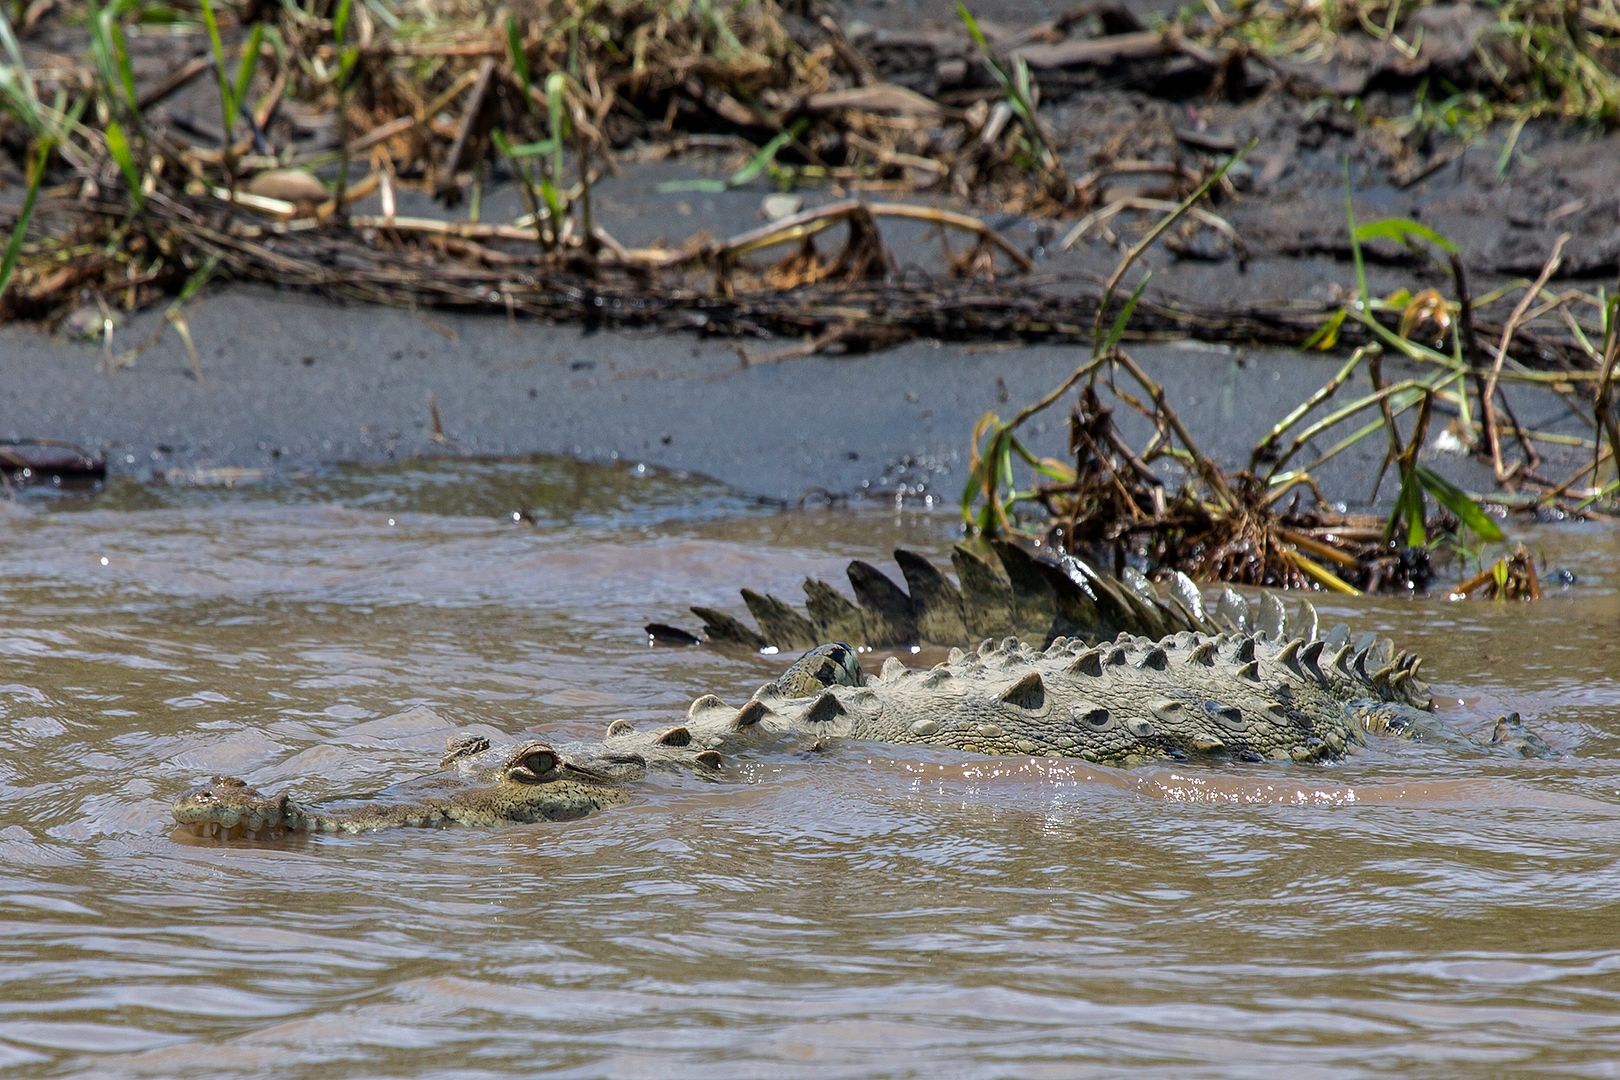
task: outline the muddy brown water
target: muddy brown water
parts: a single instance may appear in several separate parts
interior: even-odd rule
[[[138,487],[0,503],[0,1069],[8,1075],[315,1075],[1024,1076],[1131,1070],[1166,1075],[1620,1073],[1620,706],[1616,535],[1590,526],[1532,532],[1531,542],[1582,579],[1538,605],[1323,601],[1323,615],[1386,631],[1425,656],[1443,705],[1462,724],[1517,708],[1567,754],[1553,762],[1471,758],[1420,745],[1379,745],[1335,765],[1108,769],[860,745],[740,767],[725,784],[665,781],[626,806],[580,822],[466,831],[405,831],[275,846],[188,842],[171,834],[167,801],[215,771],[314,798],[361,793],[427,769],[451,729],[592,735],[612,719],[667,720],[705,690],[741,699],[783,661],[647,648],[638,627],[701,602],[735,606],[739,584],[793,594],[799,579],[903,544],[942,554],[954,532],[948,508],[781,513],[702,482],[640,469],[544,461],[336,472],[233,490]]]

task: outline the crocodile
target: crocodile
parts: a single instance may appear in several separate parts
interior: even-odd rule
[[[1371,635],[1353,643],[1342,626],[1318,635],[1314,610],[1291,625],[1280,604],[1270,599],[1257,612],[1224,604],[1223,622],[1263,627],[1209,634],[1184,629],[1156,639],[1124,633],[1101,645],[1059,635],[1039,649],[1010,636],[999,643],[986,639],[972,652],[955,647],[941,664],[918,670],[890,657],[874,676],[862,672],[856,648],[840,641],[815,647],[739,706],[706,694],[692,702],[682,722],[645,732],[616,719],[599,742],[555,745],[534,739],[498,750],[476,735],[452,738],[439,772],[390,788],[370,800],[315,807],[261,794],[237,778],[217,777],[174,803],[175,820],[200,835],[230,837],[363,832],[398,826],[484,825],[576,818],[627,801],[636,783],[658,770],[718,777],[726,754],[817,748],[832,738],[950,747],[969,753],[1073,757],[1111,766],[1199,757],[1245,761],[1319,762],[1338,758],[1375,735],[1403,736],[1465,747],[1482,746],[1436,719],[1416,658]],[[1501,719],[1486,746],[1540,756],[1551,750],[1512,716]]]
[[[1126,565],[1117,577],[1101,574],[1083,561],[1068,555],[1038,555],[1011,541],[991,540],[981,550],[958,544],[950,554],[956,581],[922,555],[901,548],[893,553],[907,587],[903,588],[865,560],[853,560],[846,571],[854,594],[853,602],[821,579],[806,579],[803,611],[774,596],[743,588],[740,594],[758,629],[718,609],[702,606],[690,608],[704,623],[699,635],[664,623],[650,623],[645,628],[653,644],[692,645],[705,642],[724,648],[792,653],[832,641],[849,641],[864,649],[891,649],[918,646],[950,647],[1012,635],[1044,646],[1058,637],[1096,642],[1111,639],[1123,632],[1155,639],[1181,631],[1208,633],[1262,629],[1277,637],[1283,608],[1273,596],[1254,607],[1230,589],[1223,590],[1214,606],[1206,605],[1198,587],[1182,573],[1171,573],[1161,596],[1140,572]],[[1315,616],[1308,603],[1302,606],[1307,639],[1314,634]]]
[[[588,744],[554,744],[534,738],[495,748],[479,734],[459,733],[448,740],[438,771],[390,786],[370,798],[340,801],[316,807],[294,801],[285,793],[268,797],[237,777],[215,775],[209,783],[193,788],[171,805],[176,823],[198,836],[231,839],[270,839],[292,834],[353,834],[397,827],[488,826],[500,823],[572,820],[627,801],[631,783],[645,778],[650,768],[675,762],[671,754],[648,756],[625,749]],[[704,770],[719,768],[719,753],[696,747],[679,758],[681,766]]]

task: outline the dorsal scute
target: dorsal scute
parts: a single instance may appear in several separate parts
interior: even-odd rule
[[[1005,704],[1021,709],[1032,711],[1043,709],[1047,702],[1047,691],[1039,670],[1031,669],[1002,692],[998,699]]]
[[[725,702],[717,696],[712,694],[704,694],[695,699],[688,708],[686,715],[688,720],[694,719],[701,713],[718,708],[722,709],[726,708]]]
[[[1070,675],[1081,675],[1091,677],[1100,677],[1103,673],[1103,650],[1093,648],[1081,652],[1067,665],[1066,670]]]
[[[731,721],[731,726],[736,729],[742,729],[753,726],[769,713],[769,707],[763,702],[756,698],[751,700],[735,713]]]
[[[845,714],[846,710],[835,692],[829,689],[816,697],[806,709],[801,718],[804,722],[817,724],[828,723]]]

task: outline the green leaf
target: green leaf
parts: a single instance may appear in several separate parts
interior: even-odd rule
[[[800,119],[790,128],[778,134],[758,150],[750,160],[725,180],[698,179],[664,182],[656,189],[661,193],[692,191],[710,193],[721,193],[750,183],[767,169],[781,150],[801,136],[807,127],[808,121]]]
[[[230,104],[233,117],[246,100],[259,57],[263,36],[264,27],[262,23],[255,23],[240,57]]]
[[[1459,247],[1446,237],[1429,227],[1411,219],[1402,217],[1392,217],[1369,222],[1353,228],[1352,238],[1360,244],[1375,240],[1392,240],[1404,243],[1420,240],[1428,243],[1449,254],[1459,253]]]
[[[117,73],[120,87],[123,92],[125,104],[131,117],[139,114],[139,107],[132,67],[125,35],[117,22],[111,20],[107,25],[107,36],[111,46],[112,57]]]
[[[1100,349],[1093,353],[1094,357],[1110,353],[1119,343],[1149,279],[1153,276],[1150,270],[1143,277],[1115,319],[1105,342]]]
[[[223,124],[227,143],[231,142],[231,133],[235,116],[234,111],[231,107],[231,89],[228,79],[224,50],[213,7],[212,0],[200,0],[200,6],[208,33],[213,56],[219,95],[224,115]]]
[[[357,61],[359,53],[359,46],[348,46],[342,50],[339,56],[339,62],[338,83],[340,88],[346,86],[349,80],[350,74]]]
[[[43,178],[46,162],[53,148],[49,139],[38,145],[34,163],[29,175],[28,186],[22,203],[17,215],[17,222],[8,241],[4,256],[0,258],[0,296],[3,296],[14,270]]]
[[[219,261],[217,256],[210,255],[198,269],[191,274],[183,285],[171,307],[178,307],[190,301],[211,277],[215,271]]]
[[[526,108],[529,101],[528,92],[532,86],[529,66],[517,22],[514,16],[508,15],[506,21],[506,31],[509,54],[514,70],[524,91],[524,102]]]
[[[333,19],[333,41],[340,46],[344,45],[346,41],[347,27],[350,15],[352,0],[339,0]],[[208,0],[202,0],[206,4]]]
[[[1498,542],[1505,540],[1505,535],[1495,520],[1486,514],[1480,506],[1464,492],[1425,466],[1416,466],[1414,471],[1420,483],[1439,503],[1456,516],[1461,524],[1483,540]]]
[[[551,172],[553,181],[561,182],[563,171],[563,147],[568,134],[568,120],[565,110],[565,96],[567,85],[567,76],[560,72],[554,72],[547,76],[545,87],[548,110],[549,134],[554,145]]]
[[[1343,325],[1348,315],[1348,309],[1341,308],[1327,318],[1321,326],[1309,336],[1301,346],[1302,350],[1330,351],[1337,345]]]
[[[549,177],[542,176],[539,181],[539,187],[555,232],[560,227],[563,212],[561,196],[557,188]]]
[[[145,201],[141,173],[136,163],[127,137],[122,127],[114,120],[107,124],[105,138],[108,150],[123,174],[129,187],[131,200],[137,208]]]
[[[508,143],[503,152],[508,156],[514,158],[527,158],[547,156],[553,152],[555,145],[555,139],[546,139],[540,141],[513,145]]]
[[[1424,506],[1421,486],[1410,473],[1402,471],[1401,485],[1385,529],[1386,542],[1393,538],[1398,529],[1405,525],[1408,546],[1416,547],[1421,546],[1427,541],[1424,526]]]

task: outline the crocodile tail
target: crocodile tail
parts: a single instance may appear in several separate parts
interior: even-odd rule
[[[1141,574],[1128,567],[1121,577],[1104,574],[1074,556],[1046,558],[1011,542],[996,540],[979,550],[958,544],[950,557],[956,580],[926,558],[903,548],[894,554],[905,584],[904,588],[870,563],[856,560],[847,567],[853,600],[822,580],[806,580],[803,611],[776,597],[744,589],[742,598],[758,629],[724,612],[702,606],[691,609],[703,622],[702,638],[714,645],[752,650],[803,650],[829,640],[851,641],[868,648],[895,648],[916,645],[953,646],[988,637],[1012,636],[1045,644],[1060,636],[1091,641],[1111,639],[1122,633],[1155,638],[1184,631],[1257,630],[1281,641],[1289,622],[1274,599],[1254,608],[1228,589],[1213,609],[1206,606],[1196,586],[1182,574],[1173,574],[1162,596]],[[651,623],[646,630],[655,643],[689,644],[697,637],[672,627]]]

